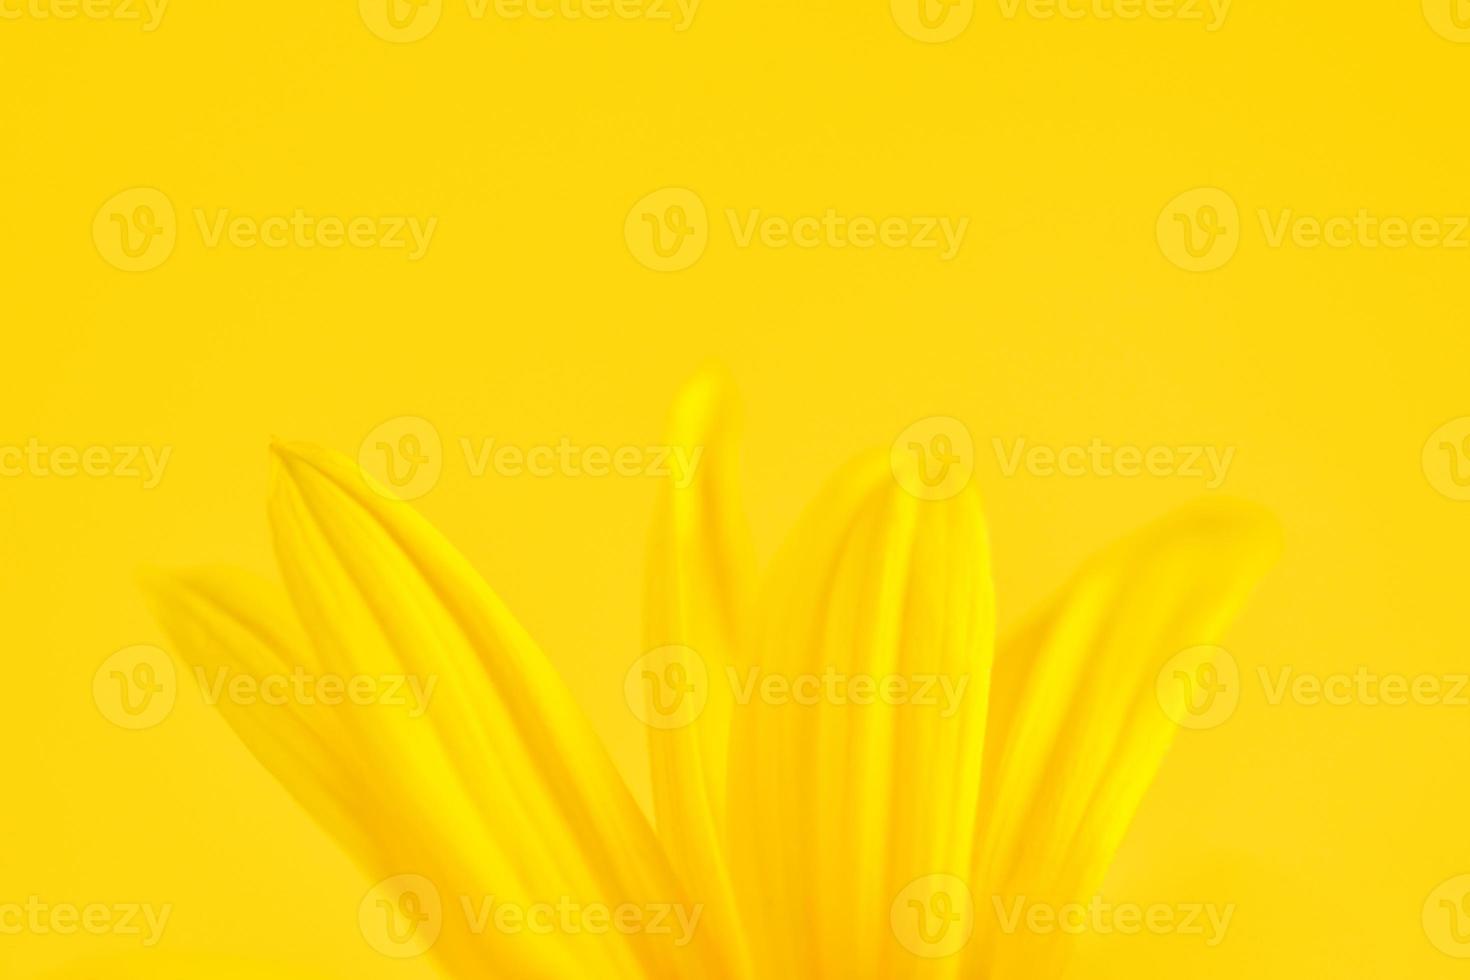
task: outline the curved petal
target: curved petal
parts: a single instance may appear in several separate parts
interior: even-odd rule
[[[209,695],[245,745],[374,879],[412,872],[438,884],[454,881],[468,870],[475,878],[491,880],[507,874],[497,856],[475,846],[475,838],[467,834],[452,847],[444,836],[455,829],[445,824],[449,812],[440,806],[425,814],[422,797],[401,769],[385,766],[357,740],[350,715],[375,713],[360,707],[309,704],[293,697],[276,706],[256,700],[248,704],[216,692]],[[302,670],[316,677],[325,674],[280,588],[241,571],[215,567],[172,574],[153,573],[146,580],[155,615],[169,635],[176,651],[193,667],[204,669],[201,685],[224,685],[239,675],[261,680]],[[443,930],[432,952],[451,975],[473,975],[505,960],[492,954],[493,935],[483,943],[461,930]],[[536,947],[526,956],[514,946],[498,955],[516,958],[531,976],[547,975],[559,959]]]
[[[569,903],[581,907],[689,905],[641,811],[548,662],[466,562],[418,514],[372,487],[349,461],[311,447],[276,447],[278,465],[271,511],[277,551],[293,605],[310,641],[311,655],[277,654],[330,676],[408,681],[429,694],[419,712],[347,706],[330,711],[333,727],[322,731],[319,765],[292,767],[277,757],[267,764],[305,800],[333,777],[347,782],[351,812],[364,827],[364,865],[375,875],[415,874],[427,877],[442,897],[442,932],[434,951],[455,976],[479,976],[492,969],[523,975],[673,976],[689,969],[688,955],[666,936],[615,929],[554,929],[545,936],[497,929],[476,916],[491,895],[499,904]],[[240,639],[280,631],[261,624],[267,613],[234,591],[196,582],[179,584],[194,605],[229,610],[208,629],[193,631],[175,603],[172,623],[180,643],[216,644],[246,670],[260,655]],[[274,735],[299,749],[305,742],[300,725],[282,739],[280,727],[290,724],[283,715],[243,733],[255,748]]]
[[[986,770],[974,880],[985,887],[978,897],[989,932],[975,945],[985,970],[1036,969],[1052,943],[1017,935],[999,937],[991,902],[1011,903],[1018,897],[1059,904],[1092,897],[1178,727],[1156,698],[1156,678],[1169,659],[1188,647],[1215,644],[1279,551],[1279,532],[1271,517],[1254,506],[1206,499],[1161,520],[1096,556],[997,656],[985,757]]]
[[[986,532],[977,495],[972,488],[946,501],[920,501],[899,488],[886,456],[874,456],[846,468],[812,506],[777,561],[763,597],[763,627],[756,657],[738,664],[730,773],[732,862],[768,975],[865,977],[954,976],[959,959],[926,961],[903,947],[889,916],[908,884],[931,875],[966,875],[971,865],[993,631],[993,599]]]
[[[733,892],[727,861],[726,794],[727,751],[733,698],[724,673],[734,659],[749,612],[754,559],[739,500],[736,421],[726,376],[714,369],[703,372],[682,393],[674,411],[670,444],[700,461],[687,485],[671,480],[664,488],[654,519],[647,576],[646,639],[649,650],[672,645],[688,648],[704,662],[708,684],[703,709],[695,720],[678,728],[648,727],[653,799],[659,835],[689,889],[707,899],[707,934],[732,976],[751,976],[749,953]]]
[[[292,701],[275,707],[258,701],[248,704],[222,694],[237,674],[257,678],[320,670],[280,588],[246,571],[224,567],[208,567],[173,573],[146,571],[142,580],[153,612],[209,698],[257,759],[277,776],[308,812],[351,853],[363,857],[378,853],[370,825],[362,818],[372,812],[372,783],[352,750],[337,714]]]

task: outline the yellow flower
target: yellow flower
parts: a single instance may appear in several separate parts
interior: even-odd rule
[[[840,473],[803,518],[758,591],[735,486],[735,424],[722,378],[709,373],[689,386],[675,412],[673,443],[705,451],[694,481],[666,488],[655,524],[647,586],[647,647],[654,652],[630,670],[630,689],[646,686],[654,701],[631,700],[648,725],[654,817],[646,816],[546,658],[466,560],[406,504],[386,498],[345,458],[307,446],[278,446],[270,515],[285,589],[232,570],[211,569],[153,579],[155,610],[186,662],[253,673],[438,679],[427,714],[324,706],[296,699],[279,708],[220,700],[221,711],[247,745],[374,879],[385,881],[363,902],[364,934],[385,952],[430,955],[444,977],[730,978],[1051,976],[1056,944],[1005,924],[998,912],[1015,896],[1057,903],[1092,896],[1177,727],[1154,693],[1158,669],[1182,648],[1214,642],[1276,552],[1275,525],[1251,507],[1215,501],[1193,506],[1103,552],[997,652],[986,527],[974,488],[937,502],[907,494],[883,455],[859,460]],[[540,929],[474,913],[480,896],[543,914]],[[622,925],[598,927],[601,911],[632,910]]]

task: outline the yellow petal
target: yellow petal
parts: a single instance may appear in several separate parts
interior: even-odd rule
[[[197,681],[249,749],[273,773],[324,828],[360,859],[377,854],[363,817],[366,812],[365,780],[334,712],[307,710],[305,705],[289,702],[278,707],[261,703],[245,704],[223,695],[230,679],[242,674],[255,678],[319,669],[280,588],[244,571],[223,567],[209,567],[174,573],[146,572],[143,581],[155,617],[170,636],[175,653],[184,659],[186,672]]]
[[[749,617],[753,557],[738,495],[736,420],[726,379],[718,370],[706,370],[685,389],[675,407],[670,444],[700,460],[689,483],[672,480],[663,489],[653,525],[647,578],[646,641],[649,650],[678,645],[702,661],[706,680],[701,713],[689,724],[668,728],[648,726],[653,798],[659,835],[688,888],[707,900],[707,934],[732,976],[749,976],[752,969],[728,871],[725,798],[728,742],[733,698],[724,678]]]
[[[896,898],[914,879],[943,874],[965,876],[971,866],[994,618],[987,538],[977,496],[972,489],[946,501],[919,501],[898,487],[886,456],[864,459],[845,470],[812,507],[780,556],[763,595],[763,625],[757,656],[736,666],[737,703],[731,749],[730,796],[733,866],[768,975],[866,977],[953,976],[960,960],[927,961],[903,946],[889,917]]]
[[[1278,530],[1269,515],[1239,502],[1205,500],[1182,510],[1097,555],[996,657],[985,759],[986,775],[978,834],[982,843],[975,870],[981,919],[992,935],[981,935],[977,951],[998,945],[1007,952],[986,964],[990,970],[1037,969],[1037,948],[1056,945],[1015,936],[997,941],[994,900],[1063,903],[1092,897],[1178,727],[1156,696],[1156,679],[1162,667],[1183,649],[1216,643],[1279,550]]]
[[[424,712],[348,705],[329,712],[334,727],[319,725],[323,759],[299,765],[275,755],[267,764],[314,809],[331,778],[345,780],[366,840],[364,864],[375,878],[409,874],[426,876],[442,897],[442,931],[434,951],[454,976],[479,976],[494,970],[525,976],[584,974],[617,977],[678,975],[690,957],[665,935],[556,930],[548,936],[471,927],[460,898],[521,904],[570,902],[580,906],[694,904],[682,892],[645,818],[548,662],[465,560],[408,507],[372,489],[351,462],[308,447],[277,447],[278,471],[271,506],[277,552],[295,612],[311,642],[311,655],[277,655],[340,678],[406,678],[433,692]],[[240,638],[281,633],[264,622],[266,614],[209,583],[207,603],[228,609],[241,626],[177,632],[197,656],[200,644],[216,643],[247,670],[262,656]],[[292,723],[284,712],[242,734],[255,748]],[[300,726],[276,740],[294,744]]]
[[[325,830],[335,837],[373,880],[411,871],[435,882],[453,881],[457,869],[443,846],[422,838],[431,832],[400,772],[383,769],[355,740],[349,724],[351,714],[366,712],[363,707],[332,707],[292,698],[277,706],[255,699],[246,704],[227,695],[221,681],[243,676],[262,679],[303,670],[319,677],[322,669],[280,589],[250,574],[227,568],[209,568],[169,574],[151,573],[144,578],[155,614],[203,694],[210,697],[249,750],[271,771]],[[486,946],[452,929],[433,948],[434,955],[451,970],[485,969],[495,962]],[[466,845],[461,861],[475,867],[474,852]],[[541,961],[533,956],[526,965],[529,970]],[[413,833],[404,833],[404,827],[421,827]]]

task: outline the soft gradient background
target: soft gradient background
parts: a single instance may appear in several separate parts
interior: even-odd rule
[[[1207,489],[1201,479],[1004,476],[990,440],[1234,447],[1225,492],[1265,503],[1282,519],[1288,550],[1227,642],[1248,678],[1237,714],[1219,729],[1181,735],[1104,891],[1114,901],[1236,903],[1229,941],[1211,951],[1197,938],[1093,937],[1081,943],[1075,977],[1459,977],[1470,967],[1435,950],[1419,924],[1422,902],[1441,881],[1470,871],[1470,712],[1466,708],[1267,705],[1255,668],[1445,674],[1466,671],[1465,595],[1470,506],[1435,491],[1420,452],[1439,425],[1470,413],[1467,249],[1269,247],[1256,210],[1413,217],[1470,214],[1463,98],[1470,48],[1437,34],[1419,4],[1236,1],[1218,32],[1196,21],[1006,18],[997,0],[980,0],[968,30],[947,44],[919,44],[896,27],[887,0],[705,0],[687,32],[665,22],[471,19],[456,0],[422,42],[390,45],[367,30],[354,2],[225,4],[174,0],[154,33],[132,22],[40,19],[0,18],[0,322],[4,340],[0,444],[166,444],[174,451],[164,480],[0,478],[0,605],[6,625],[0,723],[8,786],[0,817],[0,901],[173,903],[165,948],[305,963],[327,977],[427,977],[424,964],[384,961],[357,934],[356,907],[368,883],[244,750],[186,680],[172,718],[137,734],[110,725],[91,700],[92,673],[117,648],[161,641],[135,585],[139,565],[229,561],[274,573],[264,514],[270,436],[312,440],[353,454],[375,425],[403,414],[429,418],[447,441],[443,479],[418,505],[460,546],[542,642],[643,794],[643,733],[621,698],[623,672],[638,654],[644,538],[656,487],[647,479],[469,477],[457,439],[620,446],[658,442],[676,387],[710,358],[728,364],[746,403],[748,502],[758,545],[766,556],[832,468],[930,414],[962,418],[976,437],[975,475],[989,504],[1002,623],[1012,624],[1098,546]],[[783,214],[967,215],[971,226],[955,261],[918,251],[736,248],[724,208]],[[192,208],[251,214],[416,215],[440,219],[430,253],[205,248]],[[155,271],[125,274],[102,260],[90,229],[102,202],[136,185],[164,189],[181,213],[177,251]],[[632,203],[666,185],[695,189],[711,212],[709,250],[687,271],[658,274],[637,263],[623,235]],[[1156,241],[1156,220],[1170,199],[1197,186],[1223,188],[1239,206],[1238,254],[1214,272],[1183,272]],[[79,957],[137,950],[128,938],[0,937],[0,973],[27,978]]]

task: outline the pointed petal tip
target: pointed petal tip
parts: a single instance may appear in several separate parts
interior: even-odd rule
[[[149,564],[138,567],[135,571],[135,580],[155,618],[162,623],[164,607],[188,592],[197,590],[208,570],[203,567],[184,567]]]
[[[290,474],[294,466],[301,458],[297,444],[272,437],[269,447],[269,461],[272,486],[283,477]]]
[[[1269,508],[1257,502],[1233,496],[1198,497],[1164,519],[1164,525],[1192,527],[1206,535],[1229,538],[1244,548],[1251,548],[1273,563],[1285,549],[1285,531],[1279,519]]]
[[[168,607],[182,600],[207,594],[212,586],[243,572],[223,565],[207,565],[176,567],[168,567],[157,565],[145,565],[135,569],[135,580],[157,622],[166,626],[168,619]]]
[[[152,565],[145,565],[135,569],[135,577],[146,608],[154,623],[168,640],[163,646],[172,658],[182,663],[178,648],[181,635],[178,630],[186,618],[183,613],[190,605],[198,590],[198,584],[190,581],[190,570]]]
[[[718,359],[710,359],[700,365],[686,384],[686,387],[698,385],[728,392],[733,391],[735,386],[733,373],[725,363]]]
[[[362,484],[364,488],[371,486],[369,475],[360,469],[356,461],[327,448],[308,442],[275,440],[271,443],[272,477],[273,485],[278,493],[282,479],[298,488],[309,486],[319,487],[329,484],[350,496],[358,496],[356,482]],[[354,481],[354,476],[361,479]]]
[[[282,464],[289,466],[304,464],[310,465],[315,457],[321,454],[323,450],[311,444],[297,441],[285,440],[273,437],[270,444],[270,452],[272,459]]]
[[[728,369],[718,362],[710,362],[703,366],[681,386],[674,400],[672,434],[676,441],[696,436],[705,437],[732,423],[738,409],[738,397],[733,378]]]

